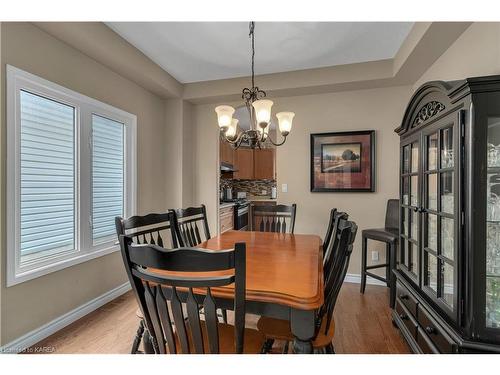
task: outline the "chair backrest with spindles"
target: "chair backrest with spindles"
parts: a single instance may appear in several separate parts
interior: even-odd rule
[[[296,204],[292,204],[291,206],[283,205],[251,205],[251,211],[252,215],[251,222],[251,230],[254,231],[266,232],[289,233],[293,235],[294,231],[296,212]]]
[[[118,237],[121,235],[130,235],[133,239],[135,243],[142,244],[156,244],[162,247],[166,246],[175,248],[182,245],[175,232],[172,213],[169,212],[165,213],[153,213],[143,216],[133,216],[127,219],[124,219],[120,217],[115,217],[115,225]]]
[[[234,312],[235,316],[234,333],[234,346],[236,353],[243,353],[245,318],[245,297],[246,247],[244,243],[236,243],[234,249],[217,251],[195,248],[164,249],[156,245],[138,245],[133,243],[131,237],[121,235],[120,242],[122,255],[130,281],[144,315],[146,326],[152,335],[155,352],[160,354],[169,353],[219,353],[219,342],[217,308],[217,303],[212,294],[212,288],[234,283]],[[207,276],[208,271],[227,271],[214,276]],[[200,314],[204,315],[204,320],[200,320]],[[199,312],[203,306],[203,313]]]
[[[192,207],[181,209],[169,210],[173,213],[176,233],[178,237],[182,239],[183,246],[196,246],[205,241],[211,238],[208,222],[205,205],[201,205],[200,207]],[[203,231],[200,230],[200,225]]]
[[[332,258],[332,263],[325,278],[324,285],[324,303],[318,314],[318,327],[321,326],[321,321],[326,318],[325,333],[328,332],[333,316],[333,312],[340,290],[345,278],[348,269],[350,257],[352,253],[354,242],[358,228],[355,222],[349,221],[341,220],[339,224],[339,228],[337,232],[338,240],[338,248],[335,255]]]

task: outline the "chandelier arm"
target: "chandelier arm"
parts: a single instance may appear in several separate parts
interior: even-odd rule
[[[271,143],[275,146],[280,146],[284,144],[286,142],[287,136],[283,136],[283,140],[281,142],[277,143],[276,143],[273,141],[271,136],[269,135],[268,134],[268,138]]]

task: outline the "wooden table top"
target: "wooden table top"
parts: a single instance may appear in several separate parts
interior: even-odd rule
[[[233,248],[236,242],[245,242],[247,267],[246,276],[246,299],[251,301],[270,302],[304,310],[311,310],[319,308],[323,302],[322,242],[320,237],[315,235],[287,234],[241,231],[228,231],[201,244],[198,247],[214,250],[228,249]],[[213,294],[222,297],[235,295],[232,286],[213,288]]]

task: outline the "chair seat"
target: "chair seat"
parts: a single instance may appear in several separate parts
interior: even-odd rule
[[[285,320],[267,317],[261,317],[257,324],[258,329],[264,336],[266,340],[269,339],[289,341],[293,341],[294,338],[291,330],[289,321]],[[326,319],[323,319],[322,325],[316,337],[312,342],[313,348],[324,348],[332,342],[335,331],[335,323],[333,318],[327,333],[325,333],[326,323]]]
[[[377,240],[385,242],[394,242],[398,240],[398,229],[386,228],[379,228],[375,229],[366,229],[362,231],[362,237],[365,237],[370,239]]]
[[[235,354],[234,326],[229,324],[219,323],[218,327],[219,337],[219,354]],[[264,341],[264,335],[255,329],[245,328],[244,339],[244,347],[243,354],[259,354]],[[203,337],[204,350],[206,354],[210,354],[208,338],[206,331],[205,322],[201,321],[201,326]],[[182,353],[181,347],[176,335],[176,344],[177,352]],[[190,349],[191,353],[196,353],[191,339],[190,342]],[[186,321],[186,328],[190,326]]]

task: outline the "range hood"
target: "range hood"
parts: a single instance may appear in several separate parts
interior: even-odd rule
[[[233,165],[225,162],[221,162],[220,165],[220,171],[223,172],[235,172],[238,170],[236,169],[235,169]]]

